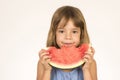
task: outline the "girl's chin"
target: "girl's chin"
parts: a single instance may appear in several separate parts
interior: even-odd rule
[[[64,44],[61,46],[69,47],[76,46],[73,44]]]

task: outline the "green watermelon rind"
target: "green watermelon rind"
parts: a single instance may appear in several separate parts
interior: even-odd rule
[[[54,67],[62,69],[70,69],[78,67],[85,63],[85,61],[83,60],[81,60],[76,63],[68,65],[60,64],[50,61],[49,64]]]

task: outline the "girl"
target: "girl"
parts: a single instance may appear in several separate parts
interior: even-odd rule
[[[84,43],[90,43],[89,37],[87,32],[85,20],[80,10],[77,8],[70,6],[64,6],[59,8],[58,8],[54,14],[52,19],[50,28],[47,41],[47,47],[54,46],[57,48],[61,48],[61,46],[65,45],[69,47],[73,45],[77,47]],[[37,76],[37,80],[97,80],[97,73],[96,66],[96,62],[93,57],[94,55],[94,50],[91,46],[90,48],[91,50],[86,52],[84,57],[85,63],[85,64],[76,68],[72,69],[63,70],[56,68],[53,67],[48,64],[50,60],[51,57],[46,54],[49,54],[50,53],[46,53],[44,49],[42,49],[39,53],[40,60],[38,62]]]

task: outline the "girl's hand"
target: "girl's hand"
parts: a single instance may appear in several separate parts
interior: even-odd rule
[[[92,63],[94,60],[93,56],[94,56],[95,51],[93,47],[90,47],[86,53],[85,51],[85,56],[84,57],[85,63],[82,68],[82,70],[90,70],[90,67]]]
[[[50,53],[46,52],[47,51],[43,49],[39,52],[40,62],[43,66],[46,72],[47,71],[51,71],[52,67],[49,65],[50,59],[51,58],[48,54]]]

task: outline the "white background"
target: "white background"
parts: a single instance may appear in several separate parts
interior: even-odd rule
[[[77,7],[83,12],[85,18],[87,23],[88,31],[91,41],[92,44],[96,51],[95,56],[96,62],[97,60],[98,78],[100,80],[120,80],[119,75],[120,77],[120,62],[119,64],[120,56],[120,1],[118,0],[66,0],[0,0],[0,80],[36,80],[37,67],[37,63],[39,59],[38,54],[38,53],[40,49],[45,47],[48,31],[53,13],[59,7],[65,5],[69,5]]]

